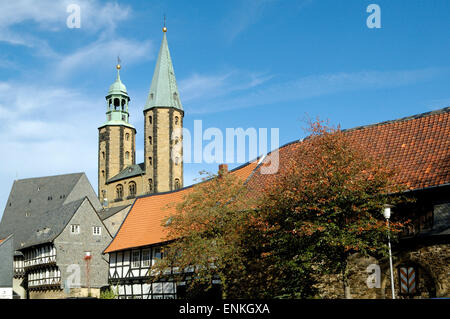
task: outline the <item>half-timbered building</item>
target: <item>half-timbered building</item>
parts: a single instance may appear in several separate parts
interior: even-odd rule
[[[176,283],[171,277],[171,270],[167,272],[164,281],[149,283],[152,276],[151,269],[156,260],[163,257],[164,246],[168,243],[166,229],[161,225],[164,218],[169,215],[175,213],[175,204],[182,201],[185,195],[192,191],[195,185],[175,191],[139,197],[135,202],[115,237],[105,251],[109,256],[109,283],[119,298],[170,299],[184,296],[186,289],[186,281]],[[254,161],[230,171],[230,173],[245,181],[256,167],[258,162]],[[213,293],[218,292],[218,287],[214,286]],[[219,281],[214,281],[212,285],[218,285]],[[186,280],[189,280],[189,273],[186,273]],[[226,164],[220,170],[226,170]]]
[[[14,235],[14,270],[13,274],[15,293],[25,298],[64,298],[70,296],[76,296],[99,295],[101,288],[107,284],[107,260],[101,253],[111,239],[111,235],[101,220],[97,212],[103,210],[93,189],[84,173],[62,175],[18,180],[14,182],[0,225],[0,236]]]

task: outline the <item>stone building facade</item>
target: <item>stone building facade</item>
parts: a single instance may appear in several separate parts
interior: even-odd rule
[[[144,159],[142,163],[136,164],[136,130],[130,122],[128,108],[130,99],[126,87],[121,81],[119,72],[121,67],[117,65],[117,79],[111,86],[106,97],[107,104],[106,121],[99,129],[98,168],[98,197],[105,208],[122,206],[131,204],[137,196],[175,190],[183,187],[182,133],[184,112],[180,99],[166,36],[167,29],[163,29],[164,33],[149,93],[144,109]]]
[[[0,237],[13,236],[14,250],[10,253],[15,263],[11,277],[15,294],[21,298],[39,299],[44,298],[64,298],[76,296],[99,296],[101,288],[108,285],[107,274],[108,265],[106,256],[102,254],[104,247],[113,239],[98,213],[102,208],[93,189],[84,173],[62,175],[18,180],[14,182],[0,225]]]

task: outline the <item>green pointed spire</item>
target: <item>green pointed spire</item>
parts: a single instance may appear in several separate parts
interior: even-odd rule
[[[157,61],[147,101],[144,108],[146,110],[155,107],[172,107],[181,110],[183,110],[179,95],[174,70],[171,59],[166,34],[167,28],[163,27],[164,34]]]

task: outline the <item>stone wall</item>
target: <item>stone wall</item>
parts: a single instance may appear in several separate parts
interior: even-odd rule
[[[393,253],[394,281],[396,298],[421,298],[450,297],[450,244],[440,244],[424,245],[398,251]],[[349,277],[351,298],[360,299],[378,299],[391,298],[391,291],[389,261],[386,259],[378,260],[373,257],[368,258],[355,254],[349,258]],[[321,277],[317,286],[319,292],[317,297],[327,299],[344,298],[344,290],[341,275],[327,275]],[[417,271],[416,275],[418,279],[417,294],[413,295],[402,295],[400,292],[400,287],[398,267],[402,265],[414,266]],[[380,281],[380,288],[369,288],[367,282],[369,275],[367,267],[372,264],[380,265],[381,274]]]
[[[57,250],[56,259],[57,265],[61,272],[61,288],[64,289],[66,281],[71,278],[76,270],[76,265],[78,265],[80,278],[79,283],[82,288],[89,286],[86,276],[86,262],[84,258],[87,251],[91,252],[90,269],[90,287],[95,288],[100,288],[108,284],[108,257],[101,254],[112,238],[101,221],[97,214],[88,201],[84,201],[60,235],[55,239],[54,244]],[[73,223],[80,225],[80,234],[71,234],[70,227]],[[98,226],[102,227],[101,235],[93,235],[93,226]]]
[[[59,289],[52,290],[38,291],[30,291],[30,299],[55,299],[78,298],[89,297],[89,292],[87,288],[73,288],[68,291]],[[100,298],[100,288],[91,288],[90,293],[90,297]]]
[[[115,236],[124,219],[127,215],[130,209],[131,209],[131,205],[130,205],[112,216],[104,220],[103,222],[113,237]]]

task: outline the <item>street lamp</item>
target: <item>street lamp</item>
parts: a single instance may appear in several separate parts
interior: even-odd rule
[[[392,299],[395,299],[395,295],[394,278],[393,269],[392,256],[390,238],[390,228],[389,221],[391,214],[391,205],[384,205],[383,215],[386,218],[388,230],[388,243],[389,255],[390,267],[391,287],[392,295]]]

